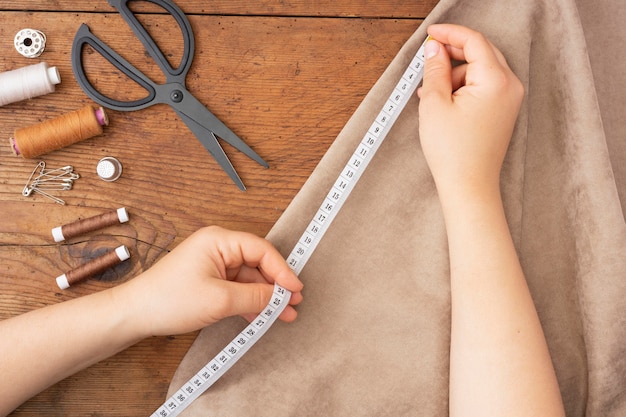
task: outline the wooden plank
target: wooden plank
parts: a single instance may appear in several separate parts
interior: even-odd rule
[[[271,170],[261,169],[241,154],[225,146],[227,152],[249,188],[247,193],[241,194],[174,113],[162,107],[131,113],[109,112],[111,123],[102,136],[47,155],[49,167],[73,164],[78,173],[92,173],[98,158],[113,154],[126,166],[122,180],[112,184],[103,183],[93,175],[84,175],[67,195],[69,205],[86,205],[82,192],[94,195],[91,206],[103,207],[110,191],[123,189],[123,195],[140,206],[151,199],[168,207],[166,217],[182,217],[196,227],[205,224],[207,213],[199,208],[212,205],[211,219],[228,222],[231,228],[261,221],[267,225],[255,230],[262,234],[278,215],[275,206],[284,207],[291,199],[366,92],[384,69],[399,47],[419,24],[414,21],[255,18],[243,17],[206,17],[192,19],[197,40],[195,61],[187,80],[188,88],[219,117],[271,164]],[[117,49],[127,52],[138,49],[126,46],[135,41],[124,24],[119,30],[109,30],[112,24],[120,25],[119,16],[61,14],[48,30],[49,46],[41,58],[58,67],[63,79],[55,94],[6,106],[0,117],[0,136],[11,137],[14,128],[33,124],[75,109],[89,102],[74,80],[69,61],[71,39],[80,23],[88,22],[95,32]],[[19,193],[36,162],[13,157],[6,147],[3,151],[2,178],[6,185],[0,192],[3,201],[24,201]],[[7,70],[32,63],[4,44],[0,69]],[[22,27],[33,15],[4,13],[5,24],[0,30],[2,39],[16,27]],[[104,73],[96,75],[105,83],[118,86],[116,78],[108,79]],[[142,69],[151,60],[139,52],[142,62],[134,62]],[[246,209],[253,202],[257,208],[252,214]],[[385,33],[376,41],[374,33]],[[188,201],[189,205],[179,206],[179,201]],[[41,15],[41,25],[46,24],[46,18]],[[26,201],[42,200],[37,196]],[[63,208],[52,207],[56,213]]]
[[[432,9],[437,2],[436,0],[395,0],[369,1],[365,0],[349,1],[321,0],[311,1],[303,0],[281,1],[266,0],[253,2],[221,0],[212,1],[196,0],[178,0],[175,2],[186,14],[216,15],[246,15],[269,16],[307,16],[364,17],[409,18],[424,18]],[[66,11],[112,12],[113,8],[103,1],[96,2],[87,0],[66,1],[56,0],[41,1],[37,0],[23,0],[18,2],[3,0],[0,4],[0,10],[15,11],[26,10],[50,12]]]
[[[81,23],[88,23],[94,32],[140,68],[157,79],[158,71],[117,13],[7,12],[0,13],[0,72],[42,61],[58,66],[63,80],[55,93],[0,108],[0,163],[0,319],[106,288],[129,279],[147,268],[196,229],[211,223],[264,236],[293,198],[359,103],[402,45],[422,21],[416,19],[278,17],[279,14],[341,15],[371,7],[364,15],[382,14],[381,9],[363,2],[342,3],[264,2],[252,6],[230,2],[180,2],[184,9],[209,14],[189,16],[196,36],[196,55],[186,84],[192,93],[271,164],[265,170],[226,145],[225,149],[249,189],[244,194],[238,190],[170,108],[160,106],[132,113],[109,111],[111,122],[103,135],[44,156],[49,168],[72,164],[81,175],[74,189],[61,195],[69,204],[61,207],[40,197],[23,197],[20,193],[37,160],[26,160],[13,156],[5,142],[15,128],[33,124],[76,109],[90,102],[74,79],[69,60],[73,35]],[[149,339],[58,384],[23,405],[12,416],[75,415],[145,416],[162,402],[171,377],[196,334]],[[133,255],[129,262],[65,292],[55,287],[54,276],[87,260],[104,249],[123,243],[129,246]],[[121,206],[128,207],[132,221],[61,244],[52,243],[50,228]],[[18,55],[12,44],[13,35],[26,26],[45,31],[49,45],[40,59],[29,60]],[[172,53],[172,61],[181,56],[176,29],[164,16],[146,15],[140,17],[152,30],[161,47]],[[133,89],[87,50],[85,60],[87,71],[110,93]],[[114,183],[101,182],[94,173],[96,162],[105,155],[119,157],[125,169],[121,179]],[[111,10],[88,2],[47,2],[20,1],[19,9],[60,10]],[[228,16],[213,15],[229,8]],[[0,8],[6,10],[10,2],[3,2]],[[237,16],[249,12],[258,16]]]

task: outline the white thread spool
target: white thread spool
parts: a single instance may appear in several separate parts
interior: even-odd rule
[[[44,62],[24,67],[14,70],[0,73],[0,106],[55,92],[55,85],[61,82],[60,75],[56,67],[50,67]]]
[[[30,29],[23,29],[17,33],[14,39],[14,45],[17,51],[23,56],[27,58],[35,58],[40,56],[44,52],[46,43],[46,35],[42,32],[34,29]]]

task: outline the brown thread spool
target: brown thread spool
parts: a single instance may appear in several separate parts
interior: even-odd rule
[[[52,229],[52,234],[55,242],[60,242],[99,229],[116,224],[128,222],[129,218],[127,210],[124,208],[120,208],[115,211],[108,212],[103,214],[87,218]]]
[[[33,126],[16,129],[13,136],[9,141],[13,153],[24,158],[32,158],[70,145],[83,140],[99,135],[103,133],[103,126],[108,125],[108,117],[102,107],[96,108],[90,104],[78,110]]]
[[[130,253],[126,247],[123,245],[107,253],[60,276],[56,278],[57,285],[63,290],[79,282],[115,266],[130,258]]]

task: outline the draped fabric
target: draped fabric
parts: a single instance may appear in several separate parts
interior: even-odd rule
[[[440,22],[459,23],[483,32],[502,51],[525,87],[526,95],[503,168],[501,180],[507,218],[548,342],[568,416],[610,417],[626,415],[626,226],[624,220],[626,193],[625,60],[621,53],[626,42],[626,10],[619,0],[469,0],[442,0],[404,47],[361,104],[302,189],[267,236],[285,256],[291,251],[423,40],[427,24]],[[305,301],[298,307],[299,319],[293,324],[278,323],[220,380],[182,415],[186,416],[447,416],[450,330],[450,291],[446,234],[436,189],[420,148],[418,133],[418,98],[413,97],[300,275],[305,285]],[[171,395],[246,326],[242,319],[235,317],[203,330],[178,369],[170,388]]]

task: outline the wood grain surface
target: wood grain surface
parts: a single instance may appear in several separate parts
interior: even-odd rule
[[[228,145],[223,147],[249,190],[241,193],[174,112],[164,104],[133,112],[108,111],[110,122],[102,135],[32,160],[14,156],[7,143],[14,130],[59,116],[91,102],[76,82],[71,66],[71,46],[76,30],[84,22],[105,42],[159,83],[165,79],[121,17],[104,1],[69,0],[27,1],[0,1],[0,73],[43,61],[59,69],[62,80],[55,93],[0,107],[0,164],[0,320],[114,286],[142,272],[199,227],[214,224],[265,236],[300,188],[356,108],[400,48],[434,6],[437,0],[409,1],[261,1],[257,2],[180,0],[177,4],[186,12],[194,29],[196,52],[186,83],[189,90],[270,164],[269,170],[261,167]],[[149,339],[52,387],[20,407],[12,416],[146,416],[161,404],[176,367],[195,338],[196,334]],[[22,197],[21,192],[38,160],[44,160],[49,169],[70,165],[81,175],[72,190],[55,193],[67,202],[63,207],[41,196]],[[77,286],[61,292],[53,278],[122,243],[129,247],[132,259]],[[55,245],[50,232],[53,227],[120,207],[127,207],[131,221]],[[153,7],[136,4],[137,14],[173,63],[182,57],[182,37],[172,19]],[[133,98],[142,92],[89,49],[83,51],[87,75],[102,91],[124,98]],[[25,59],[12,47],[15,34],[26,27],[43,31],[47,37],[46,51],[37,59]],[[107,184],[95,175],[96,163],[105,156],[116,156],[123,165],[122,178]]]

